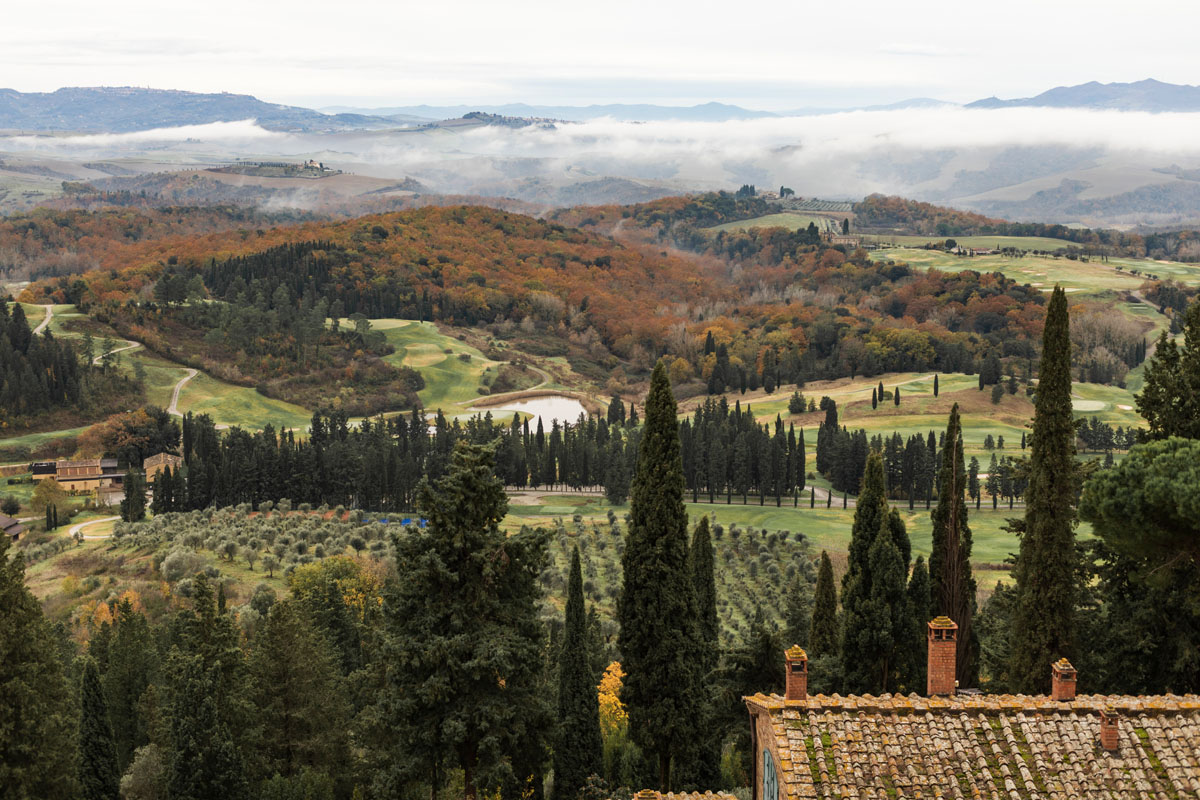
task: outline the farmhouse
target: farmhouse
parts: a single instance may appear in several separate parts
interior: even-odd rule
[[[34,483],[47,478],[53,478],[69,492],[73,494],[83,494],[110,487],[120,487],[123,482],[123,474],[118,468],[118,461],[114,458],[102,458],[76,461],[37,462],[31,465]]]
[[[928,624],[928,695],[833,696],[807,695],[807,656],[799,646],[787,650],[785,696],[757,694],[744,699],[751,716],[754,773],[751,780],[754,800],[842,797],[1133,798],[1200,796],[1200,696],[1128,696],[1076,695],[1076,671],[1064,658],[1051,666],[1052,689],[1050,696],[988,695],[957,690],[954,679],[957,625],[943,616]]]
[[[0,515],[0,533],[8,537],[14,542],[18,541],[20,537],[26,530],[25,526],[16,519],[4,515]]]
[[[182,464],[182,457],[174,454],[164,452],[156,454],[145,459],[143,465],[145,476],[147,482],[152,482],[159,473],[168,468],[173,472],[179,469]]]

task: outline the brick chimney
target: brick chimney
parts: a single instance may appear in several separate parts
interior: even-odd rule
[[[786,671],[786,678],[785,701],[807,701],[807,690],[808,660],[806,652],[796,644],[785,651]]]
[[[1077,674],[1075,669],[1066,658],[1062,658],[1052,665],[1052,689],[1051,694],[1053,701],[1068,702],[1074,700],[1076,695],[1076,682]]]
[[[1111,752],[1119,751],[1119,735],[1118,722],[1119,718],[1116,709],[1112,706],[1105,706],[1100,713],[1100,745],[1102,749]]]
[[[941,695],[954,695],[956,690],[956,644],[958,625],[946,616],[940,616],[928,622],[927,691],[928,696]]]

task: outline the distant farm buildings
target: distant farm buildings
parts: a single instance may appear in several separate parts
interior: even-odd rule
[[[118,467],[117,458],[100,458],[75,461],[34,462],[31,466],[32,476],[35,483],[49,478],[53,479],[72,495],[94,493],[98,495],[120,493],[122,489],[124,474]]]
[[[159,453],[145,459],[143,463],[146,481],[151,482],[156,478],[158,474],[168,468],[173,472],[178,470],[184,461],[181,456],[168,453]]]
[[[18,520],[4,515],[0,515],[0,531],[3,535],[7,536],[14,542],[18,541],[20,537],[26,530],[25,526]]]

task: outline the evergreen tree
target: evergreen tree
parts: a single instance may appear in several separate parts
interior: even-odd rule
[[[713,548],[711,542],[709,519],[706,515],[701,518],[694,531],[689,552],[689,569],[696,598],[696,628],[698,656],[696,675],[700,706],[693,747],[683,758],[678,782],[696,786],[717,786],[721,778],[720,766],[722,743],[721,732],[716,720],[716,706],[718,701],[713,690],[720,652],[720,626],[718,612]]]
[[[389,664],[382,693],[381,718],[395,739],[387,773],[380,779],[394,796],[402,783],[416,779],[428,784],[435,794],[446,785],[446,760],[453,758],[463,771],[464,794],[473,800],[481,789],[492,790],[511,780],[541,782],[533,767],[544,758],[544,734],[553,723],[542,682],[545,664],[537,604],[541,595],[539,577],[545,558],[545,538],[541,532],[525,530],[509,537],[498,527],[508,508],[503,482],[495,476],[491,447],[461,442],[453,449],[448,472],[435,482],[423,482],[418,493],[417,512],[428,521],[426,529],[392,534],[398,576],[385,599],[385,660]]]
[[[145,487],[141,472],[131,467],[125,474],[123,485],[124,489],[124,497],[120,504],[120,515],[122,520],[126,522],[137,522],[145,518]]]
[[[816,656],[836,656],[839,651],[839,639],[838,606],[832,564],[827,552],[822,550],[813,603],[813,612],[810,641],[812,653]]]
[[[177,686],[171,717],[172,756],[168,770],[168,796],[173,800],[210,800],[217,797],[230,800],[246,800],[250,796],[243,762],[230,730],[221,717],[219,706],[222,696],[219,692],[218,665],[206,671],[201,656],[188,656],[176,653],[171,666]]]
[[[273,603],[254,641],[254,647],[247,664],[250,680],[249,700],[252,705],[259,733],[252,752],[252,773],[261,781],[276,775],[289,779],[299,776],[303,770],[311,769],[333,777],[344,773],[349,759],[348,722],[350,714],[341,685],[337,660],[328,642],[301,613],[293,599]]]
[[[122,775],[132,761],[137,748],[150,743],[146,718],[138,709],[144,694],[156,678],[158,670],[158,654],[154,636],[144,615],[134,609],[129,600],[122,600],[117,606],[111,637],[108,647],[107,666],[103,678],[107,706],[114,733],[118,763]]]
[[[967,488],[960,417],[956,402],[950,412],[938,484],[939,492],[937,504],[932,513],[932,544],[929,562],[929,578],[933,616],[947,615],[958,624],[956,676],[962,687],[972,686],[976,681],[978,665],[977,638],[973,628],[976,588],[970,561],[972,541],[965,498]]]
[[[937,373],[934,376],[933,390],[933,394],[935,398],[939,395],[939,378]]]
[[[38,602],[25,586],[23,555],[10,552],[13,544],[8,536],[0,535],[0,688],[0,796],[7,798],[46,798],[56,800],[77,797],[72,693],[64,676],[57,645]]]
[[[576,545],[572,554],[566,606],[564,632],[559,661],[558,706],[558,734],[554,749],[554,800],[575,800],[591,775],[601,774],[602,745],[600,732],[597,687],[590,664],[587,624],[579,550]]]
[[[900,407],[900,390],[899,386],[896,386],[893,391],[893,398],[895,407]]]
[[[906,569],[892,533],[883,461],[880,453],[872,452],[868,457],[854,518],[849,549],[847,574],[843,577],[842,664],[846,691],[879,693],[893,687],[895,673],[900,664],[896,656],[903,628]]]
[[[1149,438],[1159,439],[1171,436],[1200,439],[1200,301],[1195,301],[1186,309],[1182,348],[1164,330],[1157,344],[1154,355],[1145,369],[1143,390],[1135,397],[1137,410],[1149,423]]]
[[[873,410],[877,409],[879,397],[875,388],[873,388],[871,402]]]
[[[645,420],[631,492],[631,516],[623,558],[624,584],[618,607],[619,644],[627,677],[621,696],[628,709],[631,736],[657,764],[660,790],[670,791],[672,762],[691,741],[697,711],[696,672],[696,598],[688,570],[687,514],[683,504],[684,482],[675,404],[664,365],[660,362],[654,369],[645,408]]]
[[[1024,530],[1014,570],[1017,595],[1010,638],[1012,665],[1009,676],[1015,690],[1027,693],[1044,693],[1049,689],[1050,677],[1046,665],[1062,657],[1074,658],[1074,618],[1077,593],[1077,561],[1074,530],[1076,485],[1075,440],[1071,395],[1071,351],[1067,302],[1062,287],[1056,287],[1048,305],[1035,403]]]
[[[906,597],[907,614],[909,622],[905,647],[907,658],[907,667],[904,671],[902,681],[909,692],[924,693],[926,685],[927,661],[927,624],[934,616],[930,609],[931,593],[929,574],[923,556],[918,556],[909,579]]]
[[[809,649],[813,620],[813,603],[812,588],[808,580],[798,572],[789,587],[785,612],[785,639],[788,646],[795,644],[807,650]]]
[[[80,796],[85,800],[116,800],[119,796],[119,771],[113,733],[95,659],[86,658],[80,685],[81,713],[79,727],[79,774]]]

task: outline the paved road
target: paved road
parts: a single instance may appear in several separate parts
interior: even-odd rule
[[[53,315],[53,306],[48,304],[43,306],[42,306],[46,313],[44,319],[34,328],[32,332],[34,335],[38,335],[48,327]]]
[[[84,528],[93,525],[105,522],[110,522],[119,520],[120,516],[113,516],[109,517],[101,518],[91,520],[71,526],[68,531],[68,535],[72,537],[76,536]],[[111,533],[107,534],[90,536],[86,534],[81,535],[83,539],[105,539],[111,537]]]
[[[173,390],[172,398],[167,410],[169,414],[182,417],[182,413],[179,411],[177,406],[180,394],[185,384],[198,375],[198,370],[191,368],[187,368],[187,374],[176,383]]]

